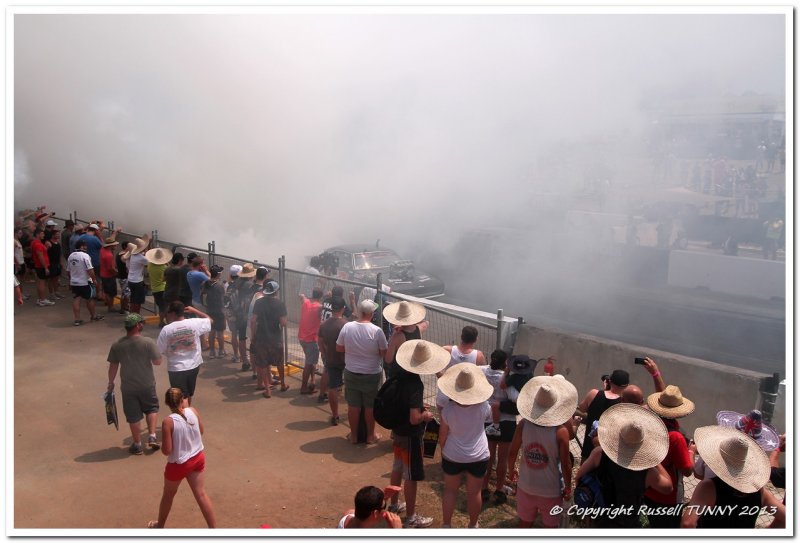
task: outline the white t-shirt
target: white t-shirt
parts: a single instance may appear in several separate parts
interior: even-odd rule
[[[186,420],[176,413],[170,415],[173,421],[173,430],[172,437],[173,447],[172,451],[168,457],[168,462],[172,463],[183,464],[204,449],[199,426],[199,421],[194,411],[190,406],[183,410]]]
[[[67,264],[70,281],[70,286],[85,286],[89,284],[90,277],[88,271],[93,269],[90,256],[86,252],[80,251],[76,251],[71,253],[67,260]]]
[[[336,343],[345,347],[345,368],[352,373],[367,374],[377,374],[383,371],[383,361],[379,351],[387,349],[387,341],[382,329],[369,322],[359,322],[353,321],[345,324],[340,332]]]
[[[139,283],[144,281],[144,271],[149,261],[147,259],[141,252],[140,254],[135,254],[130,257],[127,264],[128,268],[128,276],[127,278],[129,283]]]
[[[200,336],[211,330],[211,321],[207,318],[193,318],[173,322],[167,325],[161,330],[157,342],[158,350],[166,356],[168,364],[168,371],[184,371],[194,369],[203,363]]]
[[[442,420],[449,426],[449,432],[444,446],[442,450],[442,455],[452,462],[469,463],[481,461],[489,458],[490,454],[488,445],[488,441],[483,424],[487,417],[491,418],[491,409],[487,401],[469,406],[463,406],[451,401],[445,404],[441,413]]]

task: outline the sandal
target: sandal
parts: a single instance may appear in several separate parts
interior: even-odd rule
[[[281,392],[284,392],[290,388],[290,386],[288,385],[282,385],[280,389]]]
[[[375,440],[369,441],[371,440],[367,440],[366,443],[368,445],[376,444],[377,443],[382,439],[382,435],[378,434],[375,435]]]

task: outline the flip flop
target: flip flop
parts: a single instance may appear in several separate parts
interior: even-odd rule
[[[344,437],[348,442],[354,445],[355,445],[359,444],[357,442],[353,442],[351,438],[351,434],[349,433],[344,436]]]
[[[370,445],[378,443],[382,437],[382,435],[378,434],[375,435],[376,439],[372,441],[368,440],[366,442],[367,445]]]
[[[283,385],[285,386],[281,386],[280,391],[283,392],[289,389],[291,387],[288,385]]]
[[[147,523],[147,528],[159,528],[159,526],[158,521],[154,520],[152,520]]]

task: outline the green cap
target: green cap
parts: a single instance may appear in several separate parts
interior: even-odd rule
[[[138,324],[144,322],[144,318],[140,314],[136,313],[130,313],[125,317],[124,325],[126,329],[131,329]]]

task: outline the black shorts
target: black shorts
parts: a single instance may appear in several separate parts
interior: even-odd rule
[[[443,455],[442,460],[442,469],[445,474],[454,476],[460,474],[465,471],[470,475],[477,478],[483,478],[487,471],[489,464],[489,459],[481,461],[468,463],[461,463],[449,461]]]
[[[87,284],[88,285],[75,286],[77,285],[71,285],[71,290],[73,294],[73,298],[81,298],[89,301],[92,297],[91,287]]]
[[[268,340],[258,339],[254,339],[251,345],[252,361],[256,366],[261,368],[272,365],[281,367],[284,363],[284,350],[283,343]]]
[[[159,404],[155,388],[147,390],[133,391],[122,391],[122,396],[123,410],[127,423],[135,423],[140,421],[144,415],[151,413],[157,413],[159,410]]]
[[[247,340],[247,331],[248,327],[247,324],[246,319],[241,319],[246,321],[242,324],[239,319],[236,320],[237,324],[238,338],[240,340]]]
[[[41,280],[45,280],[50,276],[45,273],[46,269],[45,268],[41,268],[35,267],[37,268],[34,268],[37,278]]]
[[[509,443],[513,441],[513,436],[515,432],[517,423],[514,421],[500,421],[499,426],[500,426],[501,434],[500,436],[487,436],[488,441],[498,441],[502,443]],[[483,425],[487,427],[488,423]]]
[[[27,271],[27,266],[23,263],[22,264],[21,263],[14,274],[18,277],[23,277]]]
[[[211,326],[213,331],[225,332],[226,327],[226,323],[224,313],[220,312],[219,313],[213,312],[215,313],[207,313],[212,320],[212,324]]]
[[[158,308],[159,314],[163,315],[166,314],[166,304],[164,300],[164,290],[159,292],[153,292],[153,296],[156,307]]]
[[[133,304],[140,305],[145,302],[145,298],[146,290],[144,282],[133,283],[129,281],[128,284],[131,292],[130,301]]]
[[[61,268],[60,264],[54,264],[56,265],[51,265],[49,269],[49,278],[59,277],[61,274]]]
[[[117,283],[116,278],[112,277],[110,278],[101,278],[102,290],[104,293],[111,297],[115,297],[117,294]]]
[[[193,396],[195,391],[196,383],[200,367],[199,366],[190,370],[178,371],[168,371],[170,386],[173,387],[180,388],[183,392],[184,396],[189,397]]]

